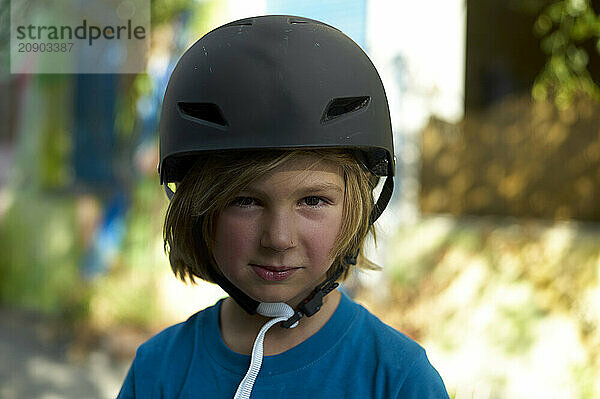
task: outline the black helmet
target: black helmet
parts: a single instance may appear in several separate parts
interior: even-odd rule
[[[244,19],[226,24],[206,34],[185,52],[178,62],[170,78],[163,101],[160,124],[160,157],[159,172],[161,184],[180,181],[199,152],[212,150],[344,147],[358,149],[363,155],[361,161],[377,176],[394,176],[393,140],[388,105],[381,79],[371,61],[359,46],[337,29],[318,21],[300,17],[271,15]]]
[[[294,16],[270,15],[243,19],[218,27],[202,37],[183,54],[172,73],[165,93],[160,120],[160,160],[158,171],[168,195],[172,195],[167,183],[181,181],[197,157],[208,151],[263,149],[316,148],[335,147],[353,149],[359,162],[377,176],[388,176],[371,218],[373,223],[386,206],[391,196],[395,163],[389,109],[383,85],[374,65],[359,46],[339,30],[320,21]]]

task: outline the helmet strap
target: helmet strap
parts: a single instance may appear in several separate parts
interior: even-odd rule
[[[164,189],[167,196],[169,200],[169,202],[172,198],[174,194],[174,193],[171,188],[170,188],[166,182],[164,184],[163,182]]]
[[[359,251],[357,250],[355,254],[345,257],[345,263],[338,265],[334,273],[322,283],[317,286],[308,297],[303,300],[297,308],[293,316],[280,324],[285,328],[290,328],[304,316],[310,317],[320,310],[324,297],[340,285],[335,281],[344,273],[347,268],[346,264],[355,264]],[[238,305],[244,309],[248,314],[253,315],[257,313],[257,309],[260,303],[247,295],[220,273],[211,270],[211,279],[216,283],[232,297]]]
[[[250,297],[242,291],[232,283],[224,276],[222,274],[210,269],[210,275],[213,281],[217,284],[233,298],[237,304],[245,310],[248,314],[252,315],[256,314],[258,307],[260,303]]]
[[[376,204],[375,205],[369,219],[369,225],[373,224],[379,217],[383,212],[387,206],[391,198],[393,191],[393,176],[388,175],[385,181],[381,192]]]
[[[346,268],[345,266],[339,265],[331,276],[315,288],[309,296],[302,301],[295,311],[293,316],[279,325],[284,328],[289,328],[296,324],[304,315],[310,317],[319,311],[322,305],[324,296],[325,296],[340,285],[335,281],[342,275]]]

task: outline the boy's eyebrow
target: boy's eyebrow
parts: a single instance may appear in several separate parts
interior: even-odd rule
[[[318,183],[310,185],[302,186],[293,192],[296,195],[300,193],[313,193],[325,191],[336,191],[342,195],[345,191],[338,185],[334,183]],[[246,189],[243,189],[242,192],[257,193],[257,194],[266,195],[265,191],[252,187],[246,187]]]
[[[342,188],[338,185],[334,183],[318,183],[316,184],[300,188],[295,192],[316,192],[332,190],[337,191],[340,193],[344,193],[343,192]]]

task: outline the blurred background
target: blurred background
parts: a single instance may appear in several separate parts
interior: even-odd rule
[[[382,76],[390,104],[398,162],[396,185],[392,203],[378,224],[378,247],[368,254],[384,268],[383,272],[356,275],[344,288],[383,320],[423,344],[453,398],[600,398],[600,1],[582,0],[329,0],[151,0],[151,45],[145,74],[84,75],[11,74],[8,51],[10,12],[9,0],[0,0],[0,327],[0,398],[114,398],[139,344],[163,328],[181,321],[225,295],[211,284],[185,285],[172,276],[162,245],[162,223],[168,202],[157,179],[157,123],[166,82],[179,56],[204,33],[234,19],[263,14],[293,14],[321,20],[342,29],[368,53]]]

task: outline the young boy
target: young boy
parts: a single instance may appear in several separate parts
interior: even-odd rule
[[[118,398],[278,398],[448,398],[443,382],[418,344],[386,325],[335,288],[353,267],[375,267],[360,252],[366,237],[390,199],[394,170],[393,143],[387,99],[378,73],[364,52],[339,30],[318,21],[290,16],[263,16],[236,21],[213,30],[195,43],[180,59],[167,86],[161,115],[159,175],[171,200],[164,226],[165,245],[174,273],[183,280],[199,278],[219,284],[231,296],[160,333],[139,347]],[[387,176],[379,200],[375,203],[372,192],[380,176]],[[175,194],[167,185],[175,182]]]

